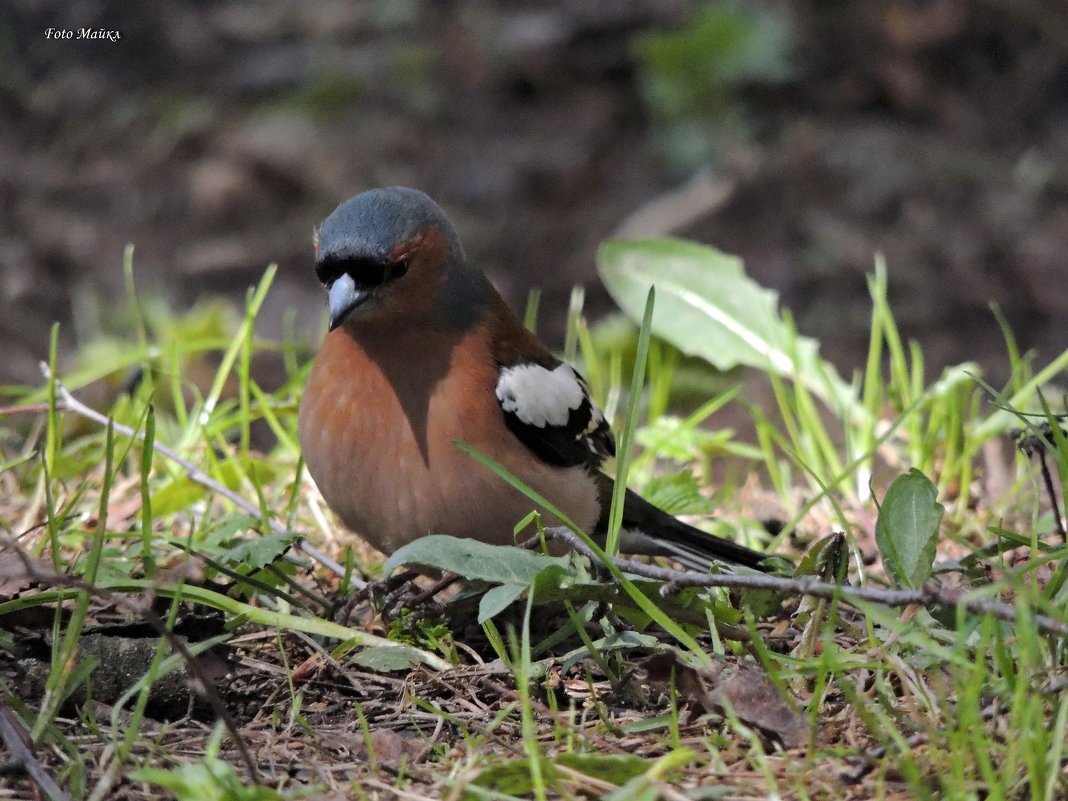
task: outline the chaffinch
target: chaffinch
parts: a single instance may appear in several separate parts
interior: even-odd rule
[[[598,468],[616,447],[607,421],[590,398],[583,376],[557,358],[517,319],[483,273],[468,262],[451,221],[428,196],[414,189],[392,187],[366,191],[341,204],[323,223],[315,235],[316,273],[329,295],[329,330],[314,363],[299,411],[299,436],[307,467],[327,502],[345,524],[387,555],[424,534],[443,534],[501,544],[513,542],[513,528],[536,504],[456,446],[456,440],[471,445],[525,482],[591,535],[604,541],[613,481]],[[620,548],[628,553],[666,556],[692,568],[705,569],[717,559],[759,568],[766,555],[687,525],[627,491]]]

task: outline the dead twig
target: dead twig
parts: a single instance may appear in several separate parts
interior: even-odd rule
[[[625,572],[664,582],[659,592],[666,597],[686,587],[718,587],[740,589],[768,590],[784,594],[850,601],[864,601],[890,607],[902,607],[916,605],[950,608],[961,607],[975,614],[990,614],[1001,620],[1017,622],[1016,607],[1008,604],[971,597],[967,593],[929,583],[918,589],[898,590],[851,586],[822,582],[814,578],[784,578],[766,575],[706,574],[669,569],[617,557],[609,557],[613,565]],[[577,551],[596,562],[601,561],[576,534],[565,528],[557,527],[550,529],[553,537],[564,541]],[[1040,631],[1068,638],[1068,625],[1047,615],[1035,614],[1033,618]]]
[[[232,738],[253,783],[259,783],[259,772],[246,741],[223,700],[215,690],[210,679],[205,673],[200,663],[189,650],[184,641],[169,628],[164,619],[150,608],[156,593],[148,591],[134,600],[125,595],[98,588],[74,577],[40,568],[21,548],[16,541],[5,535],[0,535],[4,547],[17,554],[22,561],[27,577],[50,586],[58,586],[82,591],[127,610],[152,627],[182,659],[189,673],[191,690],[202,697],[209,704]]]
[[[1056,439],[1052,423],[1048,422],[1026,429],[1016,429],[1010,432],[1015,440],[1017,449],[1028,458],[1037,458],[1055,522],[1063,543],[1068,544],[1068,533],[1059,507],[1053,478],[1046,460],[1045,449],[1056,450]],[[1056,416],[1052,419],[1059,421],[1063,420],[1063,416]],[[1062,437],[1067,435],[1062,428],[1059,433]]]
[[[1047,493],[1050,499],[1053,515],[1060,535],[1062,543],[1068,544],[1068,531],[1066,531],[1064,522],[1062,518],[1058,504],[1053,480],[1044,453],[1039,451],[1037,455],[1039,460],[1040,468]]]
[[[28,738],[20,723],[6,704],[0,703],[0,737],[11,756],[8,766],[19,769],[28,775],[46,797],[52,801],[71,801],[71,796],[60,788],[37,759],[27,742]]]
[[[262,509],[214,479],[190,461],[162,443],[154,442],[153,448],[173,461],[185,470],[188,478],[229,501],[239,508],[258,519],[262,514]],[[101,425],[111,424],[116,432],[144,442],[144,433],[114,421],[77,400],[58,378],[54,378],[47,364],[41,361],[40,368],[46,379],[54,381],[57,395],[57,405],[61,410],[80,415]],[[297,541],[300,550],[339,576],[344,576],[346,572],[342,565],[309,544],[302,538]],[[272,516],[264,521],[274,534],[289,534],[289,530]],[[362,589],[364,581],[350,576],[350,580],[357,589]]]
[[[347,625],[352,613],[359,604],[365,602],[375,603],[376,598],[381,596],[388,597],[400,587],[412,581],[421,574],[418,570],[405,570],[380,581],[368,582],[355,593],[350,596],[331,616],[332,620],[341,625]]]

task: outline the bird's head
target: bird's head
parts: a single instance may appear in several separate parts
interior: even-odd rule
[[[316,274],[328,292],[331,331],[347,322],[365,321],[372,325],[410,323],[417,319],[437,319],[460,328],[472,311],[457,305],[476,303],[485,292],[471,292],[486,283],[481,274],[469,267],[453,225],[439,206],[421,191],[401,187],[372,189],[350,198],[331,213],[315,233]]]

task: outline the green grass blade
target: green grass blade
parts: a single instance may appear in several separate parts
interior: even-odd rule
[[[617,555],[624,507],[624,502],[630,465],[630,453],[645,376],[645,368],[650,346],[652,314],[655,302],[655,288],[651,286],[648,291],[638,342],[631,382],[626,420],[620,437],[616,460],[616,474],[605,547],[605,552],[613,556]]]

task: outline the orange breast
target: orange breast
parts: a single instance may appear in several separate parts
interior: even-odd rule
[[[579,525],[591,530],[599,515],[594,484],[581,468],[556,468],[541,464],[507,428],[494,394],[497,374],[482,328],[450,341],[443,337],[429,348],[397,337],[358,343],[344,327],[328,334],[314,364],[300,407],[299,435],[307,467],[327,502],[346,525],[386,554],[420,536],[436,533],[500,543],[513,542],[513,526],[536,505],[453,444],[457,440],[469,443],[543,494]]]

